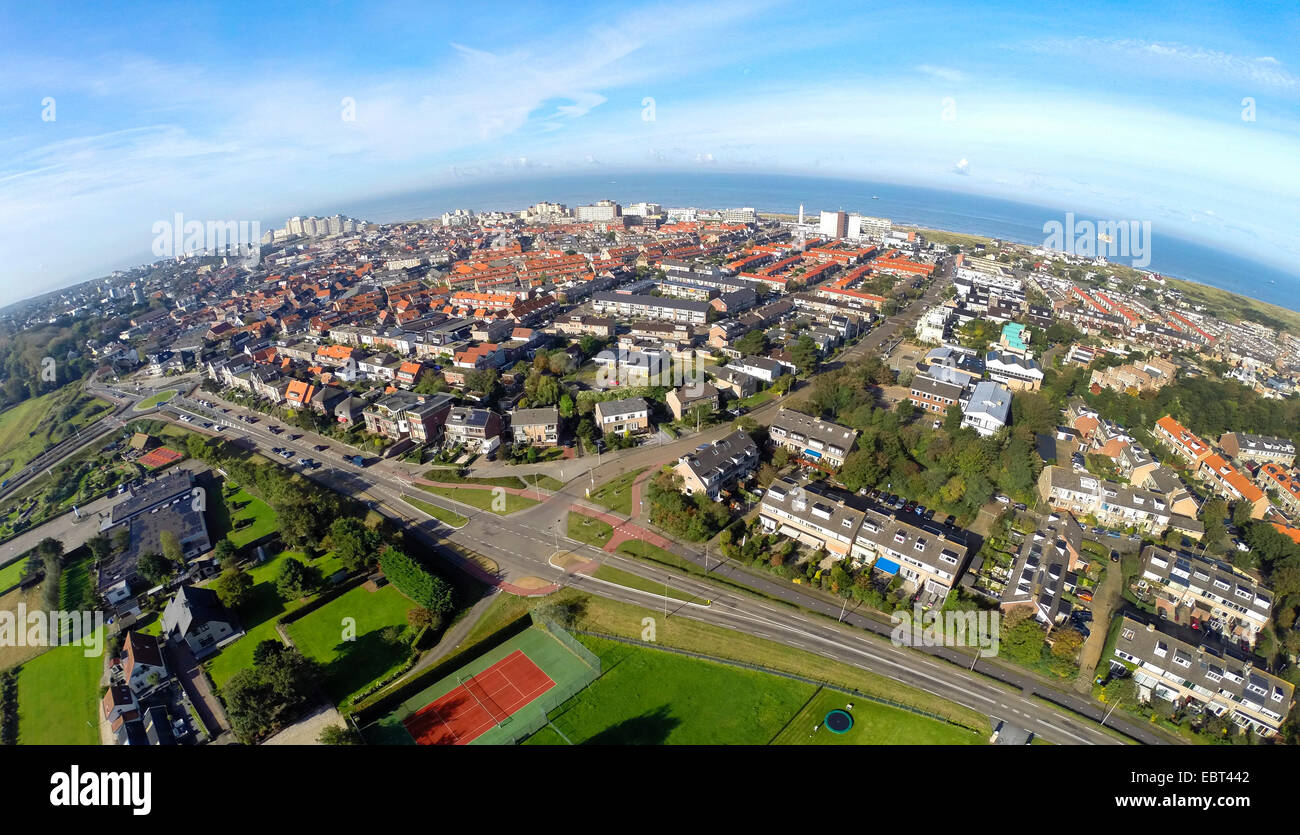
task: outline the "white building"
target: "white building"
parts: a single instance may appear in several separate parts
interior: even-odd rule
[[[1009,424],[1011,417],[1011,409],[1012,393],[1004,387],[993,382],[983,381],[976,385],[969,399],[963,407],[963,415],[961,426],[972,428],[982,436],[990,436]]]

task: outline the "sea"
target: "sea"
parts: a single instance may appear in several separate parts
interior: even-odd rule
[[[519,211],[539,201],[561,202],[571,207],[609,198],[624,205],[644,201],[671,207],[727,208],[752,207],[761,212],[797,214],[801,203],[808,215],[838,210],[891,219],[896,224],[970,234],[1036,246],[1045,244],[1044,224],[1054,220],[1064,224],[1067,210],[973,194],[891,183],[791,175],[709,172],[630,172],[509,179],[424,189],[317,209],[317,214],[328,215],[339,212],[375,223],[436,217],[452,209]],[[1154,223],[1148,245],[1149,263],[1145,268],[1163,275],[1185,279],[1300,311],[1300,275],[1252,260],[1246,253],[1221,249],[1160,231]],[[1076,221],[1103,219],[1097,216],[1075,211]],[[1117,263],[1130,263],[1132,259],[1114,258]]]

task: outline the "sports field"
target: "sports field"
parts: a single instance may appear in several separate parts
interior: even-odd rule
[[[527,740],[526,744],[910,744],[982,744],[984,740],[974,731],[793,679],[640,646],[632,646],[583,635],[578,639],[600,657],[605,674],[550,715],[550,723]],[[830,731],[811,732],[831,708],[845,708],[851,701],[856,722],[848,733],[832,738]]]
[[[541,627],[532,626],[411,697],[365,731],[368,741],[380,744],[505,744],[519,734],[518,729],[542,720],[543,713],[590,681],[595,674],[585,661]]]

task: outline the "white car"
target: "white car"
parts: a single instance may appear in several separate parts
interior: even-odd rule
[[[1000,503],[1007,504],[1011,503],[1009,497],[1002,495],[998,495],[994,498]]]

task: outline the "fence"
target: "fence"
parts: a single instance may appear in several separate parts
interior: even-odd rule
[[[546,631],[567,649],[575,655],[594,671],[593,680],[601,674],[601,661],[593,652],[578,641],[567,631],[551,620],[543,618],[534,618],[534,624]]]

